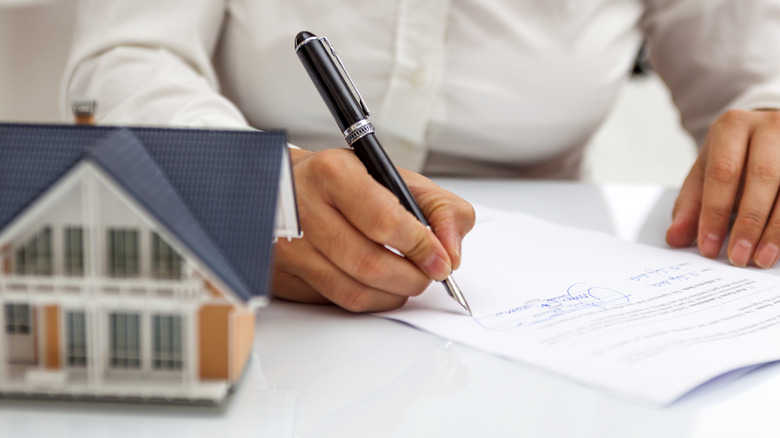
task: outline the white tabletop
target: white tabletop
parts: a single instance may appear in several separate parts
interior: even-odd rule
[[[223,407],[198,407],[77,402],[0,400],[0,437],[139,437],[152,436],[393,437],[462,437],[569,437],[780,437],[780,364],[767,365],[738,378],[732,376],[694,391],[671,406],[661,409],[635,404],[533,368],[474,350],[393,321],[366,315],[355,315],[333,307],[302,305],[276,301],[259,313],[253,358],[240,386]],[[655,186],[598,186],[573,183],[437,179],[440,184],[474,203],[529,213],[562,224],[602,231],[653,245],[663,245],[675,192]]]

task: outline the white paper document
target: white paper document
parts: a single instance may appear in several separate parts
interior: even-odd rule
[[[454,275],[474,314],[472,319],[435,282],[422,296],[411,299],[403,308],[379,316],[399,320],[441,336],[481,350],[564,375],[579,382],[629,399],[665,406],[705,382],[731,371],[780,359],[780,277],[751,268],[738,268],[685,251],[652,247],[624,241],[610,235],[560,226],[524,215],[479,208],[477,225],[464,241],[462,267]]]

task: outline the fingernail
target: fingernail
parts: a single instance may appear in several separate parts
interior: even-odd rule
[[[721,245],[720,240],[717,235],[713,234],[707,234],[703,240],[701,244],[701,253],[706,257],[712,258],[716,258],[719,254]]]
[[[755,261],[756,265],[762,268],[769,268],[773,266],[776,262],[780,254],[780,250],[775,244],[769,243],[762,246],[757,252],[755,257]]]
[[[752,244],[745,239],[739,239],[731,250],[730,259],[731,263],[736,266],[743,267],[747,266],[751,256],[752,248]]]
[[[445,259],[437,253],[432,253],[422,264],[422,269],[432,278],[440,281],[445,279],[449,275],[450,271],[449,265]]]

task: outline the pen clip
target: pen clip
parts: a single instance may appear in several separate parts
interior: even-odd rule
[[[352,88],[357,95],[358,102],[366,117],[370,116],[370,112],[360,93],[355,84],[337,53],[327,37],[322,36],[317,39],[321,40],[329,48],[332,55],[336,60],[350,83]]]

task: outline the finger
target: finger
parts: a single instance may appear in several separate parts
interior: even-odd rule
[[[327,224],[327,226],[316,226],[304,231],[307,237],[319,251],[339,269],[363,285],[397,295],[407,296],[416,295],[422,292],[430,282],[430,277],[420,270],[408,260],[369,239],[344,218],[341,212],[329,206],[322,206],[317,213],[318,224]],[[415,220],[410,214],[409,220]],[[430,233],[423,227],[423,231]]]
[[[762,268],[770,268],[775,265],[780,257],[780,207],[776,204],[765,228],[762,236],[756,248],[753,258],[755,265]]]
[[[311,304],[332,304],[332,302],[323,296],[307,283],[300,278],[278,269],[274,272],[272,295],[277,298],[289,301]]]
[[[702,202],[703,184],[704,173],[702,163],[703,158],[701,156],[694,164],[683,184],[678,195],[672,214],[672,222],[667,231],[666,238],[667,243],[673,247],[685,247],[691,245],[696,239]]]
[[[375,181],[365,170],[355,157],[351,156],[351,160],[342,160],[340,164],[353,167],[347,170],[324,160],[315,163],[316,168],[313,173],[322,181],[334,182],[324,187],[332,204],[361,234],[378,244],[391,246],[396,249],[430,277],[439,280],[444,280],[451,271],[450,257],[434,234],[402,206],[395,195]]]
[[[452,221],[442,221],[438,222],[431,219],[431,225],[437,238],[443,245],[450,259],[450,264],[451,270],[456,270],[460,267],[462,256],[462,241],[464,236],[457,229],[456,224]]]
[[[464,208],[463,213],[458,214],[453,207],[443,208],[438,210],[434,210],[430,215],[429,221],[434,232],[439,240],[446,249],[450,258],[452,271],[458,269],[460,266],[462,258],[462,241],[467,233],[472,229],[475,221],[475,215],[473,207],[463,201],[467,208]]]
[[[475,223],[475,212],[473,206],[458,196],[440,187],[426,177],[400,168],[402,175],[428,220],[435,234],[446,250],[450,258],[452,269],[456,269],[460,266],[461,258],[462,241],[465,236],[473,227]]]
[[[728,256],[733,265],[745,267],[754,256],[754,249],[761,238],[776,200],[780,181],[780,164],[778,160],[777,153],[780,141],[780,128],[769,125],[760,125],[754,132],[751,138],[745,173],[744,188],[736,218],[732,227],[731,235],[728,247]],[[773,243],[770,238],[766,244]]]
[[[275,259],[274,296],[284,299],[314,303],[331,302],[343,308],[355,312],[385,311],[400,307],[407,301],[407,297],[395,295],[367,287],[357,282],[333,265],[326,257],[314,250],[305,252],[305,257],[300,257],[302,251],[292,242],[278,242],[277,253]]]
[[[708,141],[709,150],[705,170],[701,212],[699,222],[698,241],[700,251],[704,256],[714,258],[718,256],[727,232],[741,179],[749,137],[749,126],[743,113],[733,111],[725,114],[712,126]]]

